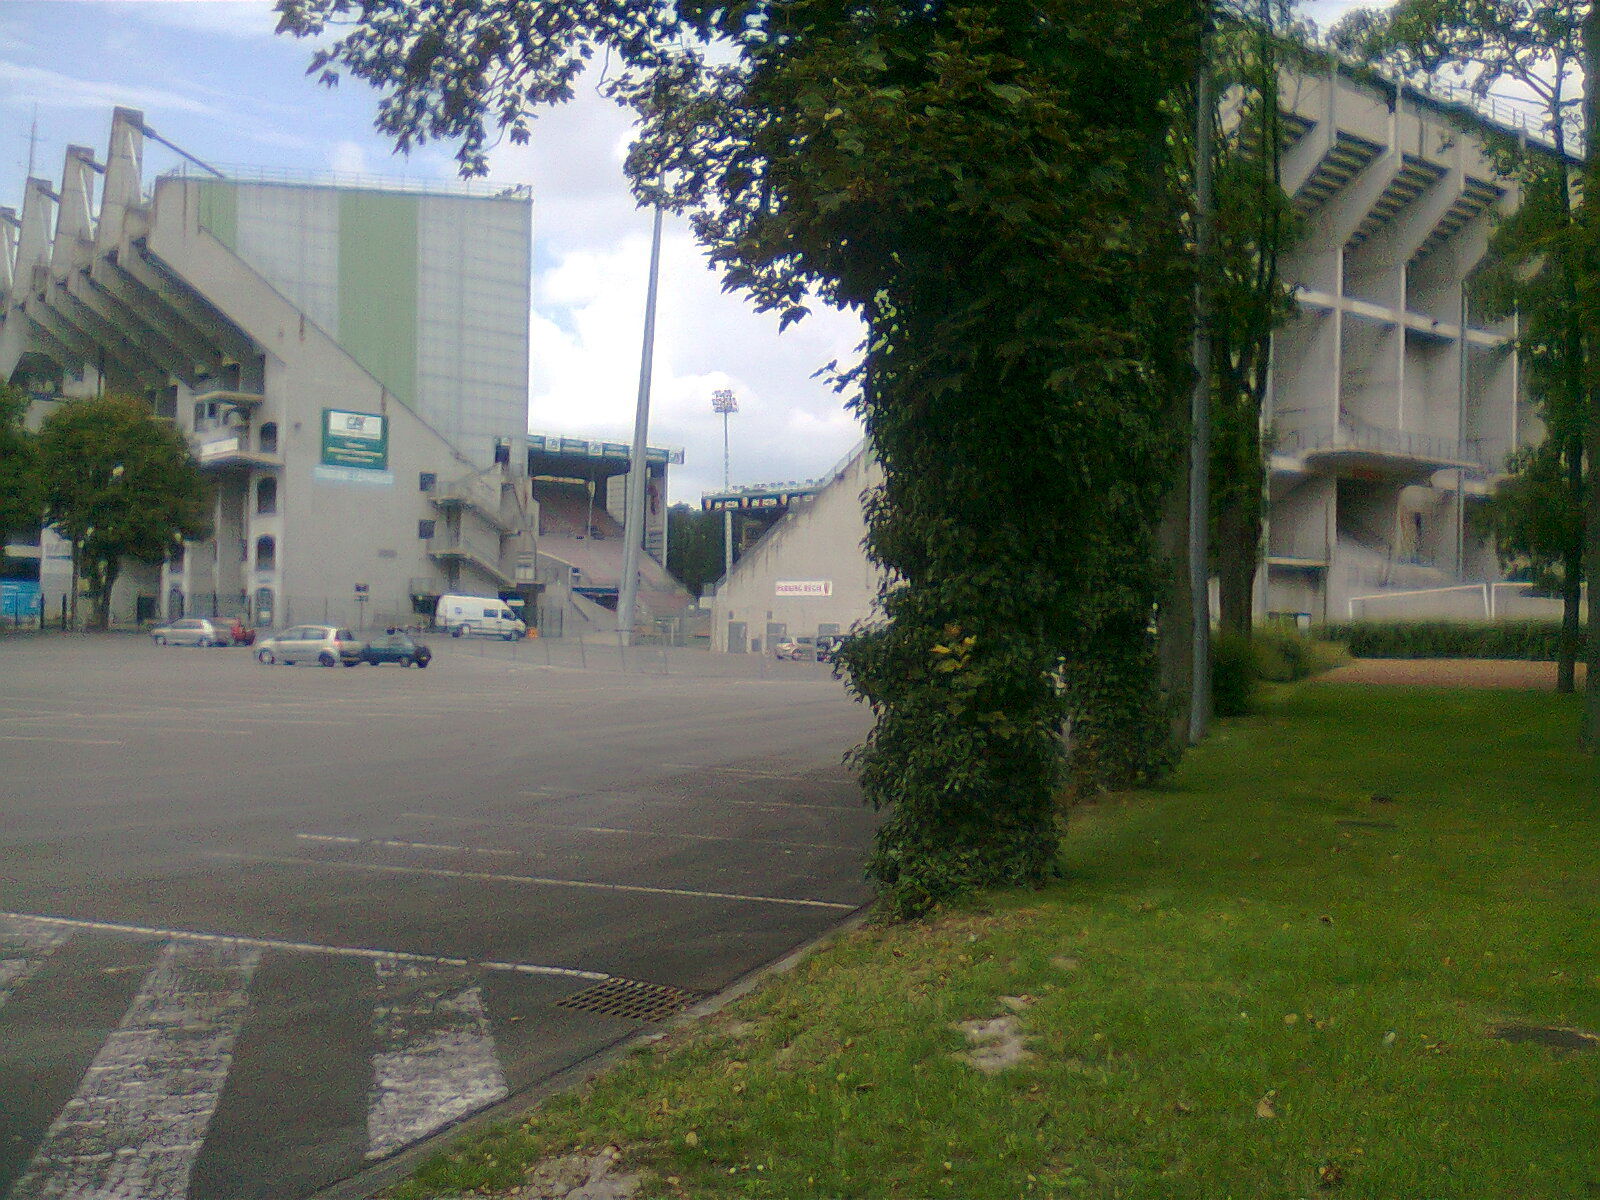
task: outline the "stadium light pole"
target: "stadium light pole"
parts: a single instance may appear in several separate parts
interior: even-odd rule
[[[618,634],[621,644],[632,645],[644,524],[644,505],[647,482],[647,435],[662,231],[662,209],[658,203],[654,213],[639,386],[627,489],[623,575],[618,601]]]
[[[1209,6],[1201,8],[1200,47],[1196,79],[1196,101],[1194,202],[1195,256],[1198,267],[1194,291],[1193,363],[1194,377],[1191,404],[1189,495],[1189,570],[1193,624],[1191,692],[1188,735],[1191,745],[1202,741],[1209,729],[1212,715],[1211,614],[1209,598],[1209,549],[1210,494],[1212,313],[1210,277],[1213,233],[1212,157],[1212,93],[1209,56],[1211,44]]]
[[[719,389],[713,392],[712,401],[713,411],[722,415],[724,426],[724,494],[731,490],[730,458],[729,451],[729,416],[738,411],[738,403],[732,389]],[[732,530],[732,508],[723,507],[724,539],[724,581],[730,575],[733,563]]]

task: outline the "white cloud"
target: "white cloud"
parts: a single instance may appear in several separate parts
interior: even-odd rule
[[[736,392],[741,408],[729,424],[734,483],[748,483],[816,477],[838,462],[860,437],[859,426],[830,387],[812,374],[830,360],[850,361],[860,337],[860,324],[848,315],[823,310],[779,336],[775,316],[755,312],[744,298],[726,294],[682,223],[673,223],[665,237],[654,355],[650,437],[653,444],[684,446],[687,461],[673,475],[673,499],[691,499],[722,484],[722,427],[709,405],[712,391],[726,386]],[[647,215],[637,213],[631,231],[608,249],[570,249],[536,279],[532,348],[530,422],[534,430],[630,440],[637,397],[649,253]]]
[[[271,0],[114,0],[127,14],[147,23],[187,33],[218,36],[234,39],[262,39],[274,36],[277,20]]]
[[[117,104],[149,109],[163,109],[213,117],[221,115],[214,106],[170,90],[75,77],[56,71],[9,61],[0,61],[0,103],[23,105],[37,104],[43,109],[77,109],[108,113]]]
[[[493,179],[531,184],[534,192],[535,282],[531,354],[530,425],[537,431],[630,440],[637,396],[649,252],[650,214],[637,208],[621,170],[631,132],[632,116],[596,95],[593,72],[578,84],[573,102],[539,115],[527,146],[500,145],[491,156]],[[725,294],[684,221],[668,218],[665,228],[652,391],[650,441],[685,448],[686,462],[672,473],[672,499],[690,499],[722,485],[722,422],[709,408],[713,390],[733,388],[742,409],[730,421],[732,471],[735,484],[820,476],[859,440],[860,428],[816,371],[831,360],[850,361],[861,335],[855,318],[822,310],[779,336],[776,316],[757,313],[743,296]]]
[[[346,140],[336,143],[328,152],[329,169],[341,175],[367,175],[372,173],[367,161],[365,149],[361,144]]]

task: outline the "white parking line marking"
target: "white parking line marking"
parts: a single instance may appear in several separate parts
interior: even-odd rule
[[[603,827],[551,822],[465,818],[440,814],[404,813],[402,819],[472,825],[491,825],[496,828],[514,828],[534,831],[559,830],[673,840],[707,841],[792,848],[853,852],[859,851],[860,847],[829,843],[816,843],[779,839],[699,834],[614,827]]]
[[[505,856],[516,857],[519,852],[514,850],[386,839],[366,839],[344,836],[295,833],[295,838],[299,840],[333,844],[442,851],[494,856]]]
[[[70,936],[71,931],[27,918],[5,916],[0,918],[0,1006],[4,1005],[13,991],[35,973],[49,956]]]
[[[374,1077],[368,1112],[368,1158],[381,1158],[468,1113],[504,1098],[509,1093],[489,1029],[480,986],[459,987],[459,976],[439,977],[437,971],[419,964],[380,961],[375,964],[381,993],[374,1010],[374,1030],[379,1050],[373,1059]]]
[[[669,763],[662,765],[670,769],[711,771],[723,774],[730,774],[753,778],[801,783],[828,782],[812,776],[796,776],[787,774],[759,771],[716,764],[687,764]]]
[[[390,960],[461,967],[474,966],[484,969],[603,982],[615,977],[606,973],[567,967],[507,962],[473,962],[469,959],[365,948],[331,946],[323,944],[234,936],[67,918],[37,916],[0,912],[0,918],[36,922],[42,925],[109,933],[154,937],[166,940],[247,947],[379,960]]]
[[[231,1064],[233,1047],[248,1008],[247,988],[261,951],[252,947],[168,943],[117,1029],[106,1039],[75,1094],[51,1126],[24,1175],[9,1195],[12,1200],[40,1200],[70,1197],[114,1197],[118,1200],[172,1200],[187,1195],[189,1179]]]
[[[236,861],[379,873],[406,874],[484,882],[512,883],[656,895],[663,895],[829,909],[853,912],[860,905],[819,900],[611,883],[494,873],[461,871],[387,864],[371,864],[311,859],[279,858],[228,853],[210,855]]]
[[[121,746],[127,744],[122,739],[96,739],[49,735],[0,735],[0,741],[14,741],[43,742],[60,744]]]

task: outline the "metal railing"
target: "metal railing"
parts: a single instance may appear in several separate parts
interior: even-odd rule
[[[214,164],[227,182],[331,187],[477,197],[527,199],[532,197],[532,186],[524,184],[509,184],[479,179],[460,179],[452,176],[432,178],[386,175],[376,173],[266,167],[219,163]],[[157,179],[177,178],[214,179],[213,175],[199,172],[186,164],[158,174]]]
[[[1445,468],[1460,467],[1481,475],[1501,472],[1511,447],[1508,438],[1456,438],[1401,430],[1348,420],[1342,420],[1335,425],[1275,431],[1273,451],[1295,457],[1331,451],[1353,450],[1436,463]]]

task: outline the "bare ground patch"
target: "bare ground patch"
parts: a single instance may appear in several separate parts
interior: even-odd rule
[[[1513,660],[1449,659],[1369,659],[1356,660],[1321,677],[1328,682],[1429,687],[1453,687],[1525,689],[1553,691],[1556,685],[1557,663]],[[1578,687],[1584,686],[1584,667],[1578,664]]]

